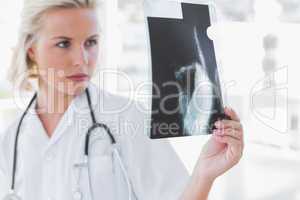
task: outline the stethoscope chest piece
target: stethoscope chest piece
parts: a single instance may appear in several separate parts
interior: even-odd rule
[[[8,194],[7,196],[5,196],[3,200],[21,200],[21,199],[18,195],[14,193],[12,193]]]

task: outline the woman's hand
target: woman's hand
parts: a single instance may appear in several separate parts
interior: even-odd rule
[[[203,148],[195,168],[194,171],[194,175],[200,178],[205,178],[209,180],[213,180],[231,168],[238,163],[242,155],[244,146],[243,137],[243,129],[239,119],[237,115],[233,110],[229,108],[225,108],[225,114],[229,116],[233,120],[222,120],[215,123],[216,128],[213,132],[212,136]]]
[[[186,188],[186,189],[181,197],[181,200],[206,200],[209,192],[213,183],[216,178],[224,173],[238,163],[241,158],[244,146],[243,137],[243,131],[242,126],[238,117],[236,113],[231,109],[225,107],[225,114],[229,116],[232,120],[222,120],[215,123],[216,128],[213,132],[212,136],[203,148],[193,172],[192,176],[189,183]]]

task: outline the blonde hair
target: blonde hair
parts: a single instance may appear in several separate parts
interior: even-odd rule
[[[99,7],[99,2],[96,0],[24,0],[24,5],[21,16],[21,20],[19,34],[17,44],[13,50],[13,54],[11,63],[8,72],[8,80],[15,86],[17,83],[18,89],[23,90],[32,90],[33,88],[31,81],[32,79],[37,78],[36,71],[37,71],[35,63],[30,59],[27,52],[36,39],[36,34],[40,29],[42,25],[42,17],[44,14],[46,12],[53,9],[64,8],[88,8],[95,9]]]

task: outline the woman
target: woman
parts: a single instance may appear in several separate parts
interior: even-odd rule
[[[0,151],[0,199],[13,199],[11,193],[25,200],[50,199],[113,199],[172,200],[176,199],[189,200],[203,200],[207,198],[210,189],[215,179],[236,164],[241,157],[243,148],[243,132],[238,117],[232,109],[225,109],[226,114],[230,116],[232,120],[224,120],[216,123],[217,128],[203,150],[190,178],[168,142],[164,140],[151,140],[147,137],[145,124],[147,117],[138,109],[136,105],[124,98],[119,97],[100,90],[89,82],[95,69],[99,52],[99,31],[95,0],[30,0],[24,4],[20,35],[10,71],[10,77],[14,84],[21,83],[21,89],[28,88],[35,79],[37,83],[37,92],[28,108],[27,114],[19,117],[8,129],[1,142]],[[86,134],[93,122],[101,122],[109,127],[113,138],[102,128],[95,129],[88,143],[89,150],[85,148]],[[85,153],[89,154],[87,163],[86,160]],[[115,139],[116,145],[110,145]]]

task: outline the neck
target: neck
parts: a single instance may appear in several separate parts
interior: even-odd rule
[[[40,86],[40,89],[37,96],[37,108],[36,108],[39,113],[39,114],[43,114],[52,115],[52,114],[57,115],[62,115],[67,109],[75,96],[69,95],[59,91],[54,88],[52,88]]]
[[[69,106],[72,100],[75,96],[65,94],[65,93],[59,91],[54,88],[40,86],[39,91],[37,95],[37,101],[36,110],[39,117],[42,123],[49,138],[51,137],[58,124],[58,123],[65,112]]]

